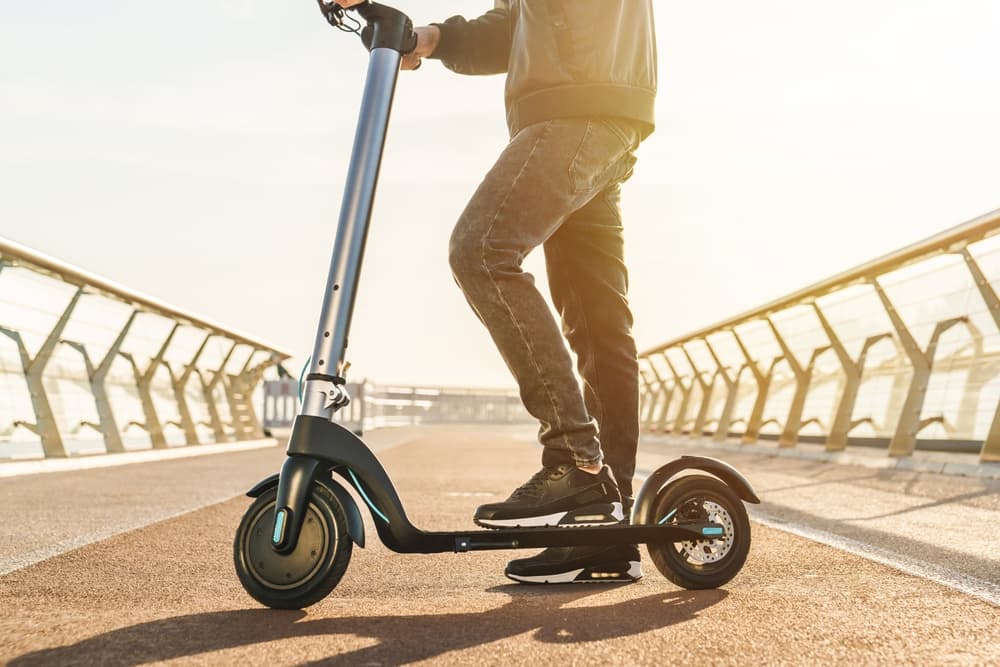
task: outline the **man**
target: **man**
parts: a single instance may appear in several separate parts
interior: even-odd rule
[[[496,0],[494,9],[471,21],[459,16],[417,30],[417,49],[403,59],[403,69],[416,69],[423,58],[434,58],[461,74],[507,74],[505,100],[511,140],[464,210],[451,236],[449,257],[453,275],[478,318],[484,323],[516,380],[526,409],[539,420],[543,468],[505,501],[479,506],[473,520],[485,527],[598,525],[622,521],[630,509],[638,434],[638,368],[627,289],[620,210],[620,185],[632,174],[635,148],[653,131],[656,82],[656,55],[652,0]],[[507,565],[506,576],[521,582],[633,581],[641,577],[638,548],[628,546],[550,548],[533,557],[514,560]],[[552,300],[562,319],[562,332],[520,262],[538,245],[543,245]],[[584,385],[582,393],[562,333],[576,354]],[[336,0],[343,7],[359,4],[360,0]]]

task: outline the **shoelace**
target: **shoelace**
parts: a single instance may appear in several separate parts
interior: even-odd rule
[[[525,498],[531,499],[540,497],[543,493],[546,482],[550,480],[552,476],[558,472],[559,468],[550,468],[544,467],[532,476],[529,480],[519,487],[512,493],[511,500]]]

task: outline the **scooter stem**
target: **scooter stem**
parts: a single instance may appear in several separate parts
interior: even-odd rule
[[[362,105],[347,177],[335,244],[310,366],[303,394],[302,414],[332,419],[335,408],[333,398],[336,390],[334,383],[343,384],[341,376],[364,249],[367,237],[384,144],[401,60],[401,52],[393,48],[377,47],[371,51]]]

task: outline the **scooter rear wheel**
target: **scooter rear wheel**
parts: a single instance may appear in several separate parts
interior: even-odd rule
[[[720,523],[725,531],[723,538],[662,544],[651,543],[647,546],[651,559],[663,576],[675,584],[687,589],[708,589],[722,586],[736,576],[745,562],[751,542],[750,525],[743,502],[730,487],[716,478],[703,475],[692,475],[682,477],[666,485],[658,494],[654,504],[654,517],[665,524],[689,521]]]
[[[269,607],[279,609],[299,609],[312,605],[327,596],[339,583],[350,561],[353,545],[348,533],[346,515],[339,501],[325,488],[317,484],[313,489],[299,540],[294,551],[286,555],[276,553],[270,545],[274,522],[277,488],[269,489],[254,501],[243,517],[234,540],[234,562],[237,574],[245,590],[256,600]]]

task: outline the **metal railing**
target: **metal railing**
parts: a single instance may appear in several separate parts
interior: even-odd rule
[[[253,406],[253,394],[266,370],[289,356],[271,345],[7,240],[0,239],[0,458],[61,457],[76,454],[110,452],[259,438],[263,433]]]
[[[374,428],[405,425],[461,423],[517,424],[535,421],[524,408],[517,390],[419,386],[379,385],[367,382],[348,383],[347,388],[352,403],[336,414],[337,421],[359,432]],[[263,403],[264,428],[286,428],[291,426],[297,408],[297,381],[289,379],[265,381]]]
[[[761,438],[777,439],[780,447],[793,447],[801,440],[825,443],[826,451],[841,451],[850,444],[885,446],[890,456],[905,457],[920,449],[978,451],[981,462],[1000,461],[1000,209],[744,313],[640,353],[642,402],[640,417],[645,430],[721,440],[734,436],[749,444]]]

